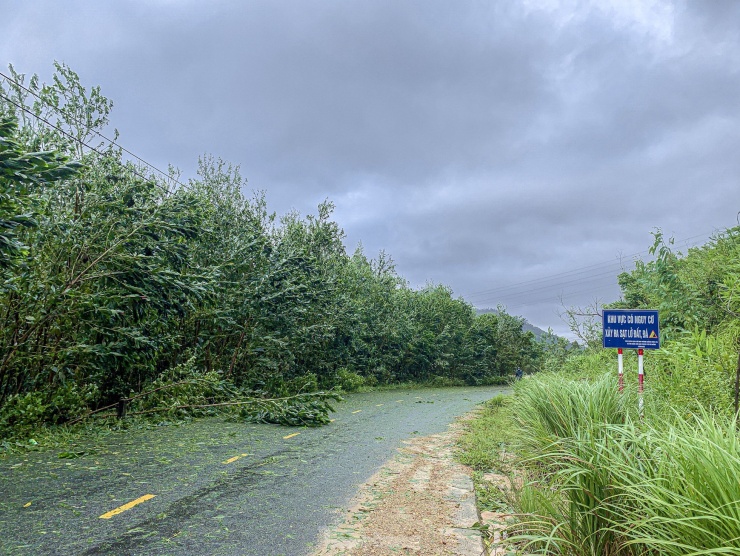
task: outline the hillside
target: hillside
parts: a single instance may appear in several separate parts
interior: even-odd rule
[[[531,332],[534,334],[535,338],[539,340],[543,336],[548,332],[540,328],[531,324],[526,319],[522,319],[524,320],[522,327],[523,332]],[[498,313],[499,311],[494,308],[476,308],[476,314],[478,315],[492,313]]]

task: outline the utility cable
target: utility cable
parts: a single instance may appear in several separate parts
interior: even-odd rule
[[[613,275],[615,271],[623,267],[620,265],[615,268],[604,267],[600,272],[594,273],[581,277],[574,277],[568,280],[559,280],[552,284],[546,284],[552,279],[544,279],[536,281],[531,281],[531,285],[526,288],[522,288],[521,284],[516,284],[508,286],[503,286],[499,289],[495,289],[485,293],[482,292],[476,295],[469,295],[467,298],[484,300],[493,297],[506,297],[519,295],[524,293],[557,287],[563,285],[590,281],[603,276]]]
[[[579,280],[573,280],[552,285],[539,287],[518,292],[514,292],[498,296],[491,296],[480,299],[475,302],[480,304],[485,303],[497,302],[503,304],[514,301],[526,296],[546,294],[550,291],[557,289],[561,291],[568,288],[586,286],[595,282],[600,281],[603,283],[605,279],[609,279],[609,285],[614,285],[613,280],[614,276],[612,272],[606,272],[587,279]]]
[[[587,277],[580,278],[569,280],[561,281],[557,283],[528,288],[523,290],[497,294],[488,294],[484,296],[475,296],[482,302],[493,299],[500,298],[510,298],[528,294],[545,290],[550,290],[554,288],[563,287],[569,285],[576,285],[590,282],[608,277],[613,277],[614,273],[611,269],[597,274],[593,274]]]
[[[6,95],[4,91],[0,90],[0,97],[20,110],[21,110],[59,132],[73,141],[96,153],[102,157],[107,156],[95,147],[76,137],[43,117],[36,114],[27,107],[15,101]],[[133,174],[145,181],[151,183],[168,195],[172,193],[169,189],[165,187],[133,168],[128,168]],[[184,189],[188,189],[181,182],[158,169],[137,156],[132,155],[143,162],[179,185]],[[131,153],[113,141],[110,142],[128,153]],[[96,133],[102,137],[106,138],[97,132]]]
[[[97,130],[91,129],[90,131],[94,133],[112,145],[114,145],[140,162],[166,178],[173,181],[181,187],[185,188],[186,186],[170,175],[166,173],[116,142],[115,140],[109,138]],[[61,114],[60,109],[50,103],[31,89],[2,72],[0,72],[0,76],[10,83],[22,89],[35,97],[52,109]],[[84,123],[73,117],[73,121],[79,125]]]
[[[493,293],[502,290],[519,287],[525,285],[554,280],[560,277],[565,277],[569,275],[575,275],[585,273],[592,269],[597,270],[601,267],[608,266],[618,266],[622,264],[621,261],[606,261],[602,262],[550,275],[544,277],[517,282],[484,290],[469,293],[471,297],[476,295]],[[634,254],[624,258],[629,258],[636,257],[649,252],[647,250],[642,252]]]
[[[34,113],[24,105],[19,104],[7,96],[2,92],[0,92],[0,97],[31,116],[36,118],[66,136],[73,141],[76,142],[101,156],[106,156],[101,151],[85,142],[59,127],[50,122],[46,119]],[[136,169],[128,168],[132,173],[144,180],[153,184],[161,189],[168,194],[170,193],[168,189],[155,182],[151,182],[150,178],[140,173]]]
[[[465,297],[475,297],[481,295],[493,294],[501,291],[539,282],[543,282],[550,281],[562,276],[585,273],[590,269],[596,270],[600,267],[614,266],[621,265],[623,261],[628,260],[635,262],[636,258],[649,253],[649,250],[642,251],[623,257],[618,261],[605,261],[550,275],[543,277],[514,283],[483,290],[468,293]],[[712,232],[692,236],[679,241],[681,244],[701,237],[705,237]]]
[[[461,296],[477,303],[483,303],[499,299],[515,298],[532,292],[550,288],[554,289],[564,285],[576,283],[586,283],[620,268],[623,262],[610,262],[597,263],[569,271],[562,272],[536,279],[528,280],[476,292]],[[572,277],[597,270],[604,270],[602,272],[568,280],[560,280],[553,284],[546,283],[562,278]],[[636,261],[639,256],[650,252],[647,250],[622,258]],[[705,237],[709,234],[705,233],[680,240],[682,244],[701,237]],[[691,249],[692,245],[685,244]],[[611,267],[618,267],[607,271]]]
[[[479,306],[494,301],[510,310],[545,302],[558,300],[562,303],[563,299],[585,294],[603,291],[614,283],[583,289],[566,291],[575,284],[587,285],[604,276],[610,275],[612,271],[606,269],[622,263],[615,263],[602,262],[569,271],[563,272],[537,279],[524,281],[479,292],[475,295],[468,296],[473,299],[473,303]],[[588,272],[589,269],[605,271],[570,280],[562,280],[553,284],[541,285],[560,277],[564,278]],[[711,232],[689,237],[673,243],[684,245],[690,249],[699,243],[690,244],[689,242],[698,238],[706,238]],[[634,261],[638,256],[649,252],[649,250],[628,256]],[[559,290],[548,295],[543,290]],[[522,288],[527,285],[536,287]]]

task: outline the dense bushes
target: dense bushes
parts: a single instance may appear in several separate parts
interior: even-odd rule
[[[580,555],[638,555],[740,554],[740,439],[733,402],[740,333],[738,303],[740,229],[734,228],[716,235],[704,246],[690,250],[685,256],[674,253],[660,233],[655,233],[654,259],[619,277],[624,296],[612,308],[659,308],[663,349],[645,354],[646,383],[644,416],[637,413],[636,356],[631,351],[625,355],[626,391],[619,394],[616,385],[616,358],[613,351],[601,349],[598,334],[589,339],[587,349],[574,350],[561,360],[558,371],[518,383],[511,407],[511,421],[523,480],[516,494],[518,522],[510,528],[510,541],[527,553]]]
[[[343,244],[344,233],[331,218],[333,204],[321,203],[315,216],[287,215],[279,219],[268,211],[263,196],[244,197],[246,184],[238,169],[211,157],[201,159],[198,177],[184,184],[124,161],[117,148],[100,145],[94,150],[84,148],[107,123],[112,104],[97,89],[85,90],[74,71],[57,63],[54,85],[41,85],[34,76],[25,87],[7,86],[0,101],[0,435],[40,422],[62,422],[172,381],[173,372],[187,363],[192,381],[213,380],[236,396],[259,395],[285,398],[315,390],[412,381],[479,385],[501,379],[516,367],[535,368],[540,351],[531,334],[522,332],[522,321],[505,313],[477,317],[472,307],[438,284],[412,291],[384,253],[371,260],[359,249],[349,256]],[[174,399],[218,399],[200,387],[165,390]],[[57,130],[42,123],[33,114],[55,123]]]

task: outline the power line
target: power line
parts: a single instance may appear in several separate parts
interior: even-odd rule
[[[73,141],[104,157],[106,155],[96,148],[51,122],[45,118],[33,112],[26,106],[15,101],[8,96],[0,88],[0,97],[14,106],[61,133]],[[117,147],[145,165],[172,181],[184,189],[188,188],[178,180],[169,174],[164,172],[158,168],[103,134],[96,130],[90,130],[110,144]],[[1,72],[0,75],[9,82],[21,88],[40,100],[57,113],[61,113],[60,109],[47,101],[30,89]],[[140,173],[137,170],[129,168],[131,172],[145,181],[150,181],[150,178]],[[169,195],[172,192],[167,188],[155,182],[151,182],[156,186]],[[82,125],[80,121],[74,118],[70,118],[77,124]]]
[[[0,92],[0,97],[31,116],[36,118],[66,136],[70,139],[80,144],[101,156],[106,156],[101,151],[85,142],[59,127],[50,122],[46,119],[36,114],[24,105],[19,104],[7,96],[2,92]],[[135,175],[146,181],[150,181],[149,177],[145,176],[134,169],[128,169]],[[169,194],[169,190],[154,182],[151,182],[156,186]]]
[[[600,278],[609,275],[622,266],[622,262],[606,261],[535,279],[515,283],[476,292],[462,297],[472,299],[474,303],[479,304],[494,302],[507,306],[506,301],[516,303],[512,308],[531,305],[557,299],[601,291],[606,287],[606,285],[586,290],[579,290],[563,293],[563,289],[570,285],[591,283]],[[696,241],[692,246],[689,242],[698,238],[705,238],[712,233],[708,232],[683,239],[675,243],[684,244],[690,248],[696,245]],[[646,250],[624,257],[635,262],[638,256],[646,254],[650,250]],[[558,293],[542,295],[543,291],[558,289]],[[530,298],[525,301],[521,300],[522,297],[535,295],[534,299]],[[586,274],[586,276],[575,278],[576,276]]]
[[[145,165],[184,188],[186,186],[180,182],[169,174],[161,170],[157,167],[143,159],[131,151],[121,145],[114,140],[107,137],[97,130],[91,129],[91,131],[112,145],[114,145],[140,162]],[[21,88],[43,102],[52,109],[61,113],[60,109],[50,103],[31,89],[13,79],[1,71],[0,75],[9,82]],[[79,119],[72,118],[75,123],[82,125]]]
[[[567,276],[573,274],[581,274],[586,272],[590,269],[595,269],[599,267],[614,266],[621,266],[622,261],[617,261],[612,260],[605,261],[550,275],[540,278],[523,281],[469,293],[466,297],[475,297],[480,295],[498,292],[504,290],[515,288],[528,284],[533,284],[539,282],[544,282],[553,280],[561,276]],[[621,260],[629,260],[635,262],[636,258],[649,253],[649,250],[645,250],[622,257]],[[700,237],[704,238],[712,232],[700,234],[678,241],[680,243],[685,243]]]
[[[559,277],[564,277],[573,274],[581,274],[586,272],[590,269],[606,266],[620,266],[621,262],[611,260],[593,264],[575,269],[554,274],[543,277],[514,283],[474,292],[467,294],[471,297],[483,294],[487,294],[507,289],[515,288],[520,286],[534,283],[554,280]],[[624,258],[631,258],[648,252],[647,250],[642,252],[631,255]]]
[[[471,301],[479,305],[481,304],[496,302],[502,304],[509,302],[518,302],[521,298],[534,295],[536,296],[545,293],[547,299],[559,294],[546,295],[546,291],[559,292],[574,286],[592,284],[596,281],[610,278],[610,284],[614,284],[611,280],[615,275],[615,270],[605,270],[605,271],[570,280],[561,280],[555,283],[524,288],[520,286],[511,291],[489,294],[475,298]],[[605,284],[599,287],[602,289],[608,285]]]
[[[503,303],[506,300],[516,299],[525,296],[568,286],[584,284],[609,277],[613,279],[614,275],[613,271],[606,271],[581,279],[577,279],[559,282],[555,284],[542,286],[536,288],[532,288],[521,291],[517,291],[500,295],[488,296],[477,301],[479,303],[484,303],[499,300]]]
[[[555,277],[548,277],[495,288],[487,291],[469,295],[470,298],[486,298],[501,296],[506,297],[512,295],[518,295],[517,290],[521,290],[523,285],[528,284],[532,286],[522,290],[526,292],[556,287],[560,285],[585,281],[601,276],[607,275],[611,275],[617,270],[622,268],[621,262],[612,267],[604,267],[601,269],[593,269],[600,271],[596,274],[590,273],[586,276],[581,278],[575,278],[568,280],[558,279]],[[546,282],[550,282],[554,280],[557,281],[553,284],[546,284]],[[564,273],[560,273],[564,278],[568,278]],[[583,274],[586,272],[580,272],[573,275]]]
[[[551,295],[538,298],[524,302],[523,301],[512,305],[503,304],[507,310],[512,310],[533,305],[537,305],[548,302],[556,302],[563,303],[566,299],[605,291],[603,287],[595,287],[582,290],[581,289],[567,292],[560,292],[556,295]]]

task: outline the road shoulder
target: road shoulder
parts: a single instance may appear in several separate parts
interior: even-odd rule
[[[478,556],[484,552],[480,532],[469,528],[478,520],[470,469],[455,461],[454,452],[457,439],[463,430],[459,421],[450,426],[446,432],[407,441],[402,449],[360,488],[350,507],[344,510],[345,516],[341,523],[325,532],[321,544],[312,556],[380,556],[404,554],[416,554],[428,556]]]

